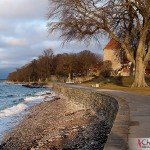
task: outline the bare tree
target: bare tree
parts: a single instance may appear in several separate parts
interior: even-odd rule
[[[99,63],[99,62],[103,60],[97,55],[99,54],[92,53],[92,52],[88,50],[83,50],[85,51],[81,51],[78,55],[79,68],[81,72],[85,74],[87,76],[89,70],[91,66],[92,66]]]
[[[134,64],[136,70],[135,75],[135,80],[132,86],[135,87],[143,87],[147,86],[144,76],[146,67],[148,63],[150,56],[150,0],[49,0],[51,6],[48,15],[49,22],[48,26],[50,31],[61,30],[61,35],[65,41],[75,40],[74,39],[82,40],[94,38],[99,39],[100,36],[106,35],[116,40],[126,52],[128,60]],[[50,19],[54,19],[53,21]]]
[[[40,57],[39,55],[38,62],[38,73],[40,77],[39,80],[42,80],[42,77],[45,81],[46,80],[49,78],[52,73],[52,69],[53,65],[52,66],[53,61],[54,53],[53,55],[53,50],[51,49],[47,49],[45,50],[44,50],[42,55]]]
[[[110,77],[111,76],[112,68],[112,62],[108,60],[104,61],[104,62],[100,72],[100,75],[104,77]]]
[[[93,53],[88,50],[81,51],[80,53],[67,53],[54,55],[52,50],[51,49],[47,49],[43,51],[42,55],[39,56],[38,59],[35,59],[21,67],[16,69],[16,71],[9,74],[8,79],[9,80],[11,81],[28,82],[44,81],[48,79],[51,75],[55,75],[58,77],[70,77],[70,79],[74,79],[72,78],[79,75],[84,76],[86,71],[92,66],[94,66],[100,64],[102,61],[101,56],[97,54]]]
[[[68,75],[70,76],[73,71],[76,71],[76,67],[77,67],[75,62],[76,60],[76,54],[69,54],[65,53],[63,54],[59,54],[56,56],[57,60],[57,64],[56,69],[55,71],[56,75],[64,76],[68,76]]]

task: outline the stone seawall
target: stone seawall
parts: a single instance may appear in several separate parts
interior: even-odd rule
[[[56,93],[59,97],[67,99],[74,102],[75,103],[79,105],[81,105],[86,108],[88,108],[92,110],[96,113],[97,116],[103,116],[105,120],[111,128],[112,126],[114,121],[118,110],[118,102],[112,97],[105,94],[101,92],[98,92],[94,89],[86,88],[84,86],[84,88],[76,86],[63,84],[54,84],[53,88]]]
[[[128,142],[129,124],[130,116],[129,118],[130,110],[128,104],[125,100],[121,98],[115,97],[105,92],[102,92],[98,89],[94,88],[77,86],[62,84],[55,84],[53,87],[57,95],[61,97],[69,100],[74,102],[79,105],[81,105],[92,110],[96,112],[97,116],[101,116],[103,115],[105,120],[109,126],[110,126],[111,130],[104,148],[104,150],[127,150],[128,148]]]

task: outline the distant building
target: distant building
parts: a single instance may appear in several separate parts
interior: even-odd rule
[[[112,65],[110,66],[111,68],[111,75],[114,76],[127,76],[134,75],[135,69],[133,66],[132,62],[129,61],[126,56],[125,50],[122,49],[118,42],[117,42],[113,39],[111,39],[104,49],[104,63],[107,62],[108,62]],[[150,63],[149,63],[146,69],[145,74],[150,75]]]

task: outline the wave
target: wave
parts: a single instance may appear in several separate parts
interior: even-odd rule
[[[34,101],[41,101],[46,97],[42,96],[36,96],[34,97],[27,97],[23,100],[27,102]]]
[[[9,98],[19,96],[15,94],[12,94],[5,96]]]
[[[19,124],[19,122],[23,119],[26,114],[28,114],[28,111],[25,110],[28,110],[28,106],[22,103],[19,104],[14,106],[1,111],[0,112],[0,145],[2,141],[4,136],[10,129]]]
[[[48,101],[51,100],[52,95],[51,94],[51,89],[38,88],[36,89],[25,88],[21,86],[17,85],[10,85],[3,83],[5,84],[0,83],[0,142],[3,137],[10,129],[16,125],[29,113],[30,113],[29,108],[35,105],[44,101]]]
[[[49,91],[44,91],[42,92],[38,92],[34,94],[38,96],[50,95],[53,93]]]
[[[55,97],[55,94],[52,92],[48,91],[44,91],[42,92],[38,92],[33,95],[36,95],[31,97],[27,97],[23,100],[27,102],[31,102],[34,101],[32,102],[37,101],[46,101],[50,100]]]
[[[14,104],[20,102],[22,102],[18,104],[13,106],[14,107],[7,108],[3,110],[0,111],[0,119],[8,116],[14,115],[23,111],[33,104],[39,103],[43,101],[47,101],[52,100],[55,96],[56,95],[52,92],[48,91],[44,91],[42,92],[38,92],[33,95],[35,96],[29,97],[31,96],[23,98],[22,98],[18,100],[19,99],[14,99],[13,102]],[[12,94],[8,95],[10,97],[15,95],[17,94],[12,95],[14,94],[10,95]]]
[[[14,106],[3,110],[1,111],[0,112],[0,119],[6,117],[14,115],[23,111],[28,108],[28,106],[22,103],[19,104]]]

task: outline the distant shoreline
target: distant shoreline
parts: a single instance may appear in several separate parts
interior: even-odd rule
[[[19,85],[19,84],[26,87],[33,88],[52,88],[53,84],[54,83],[44,82],[17,82],[9,81],[5,81],[6,84],[15,84]]]

